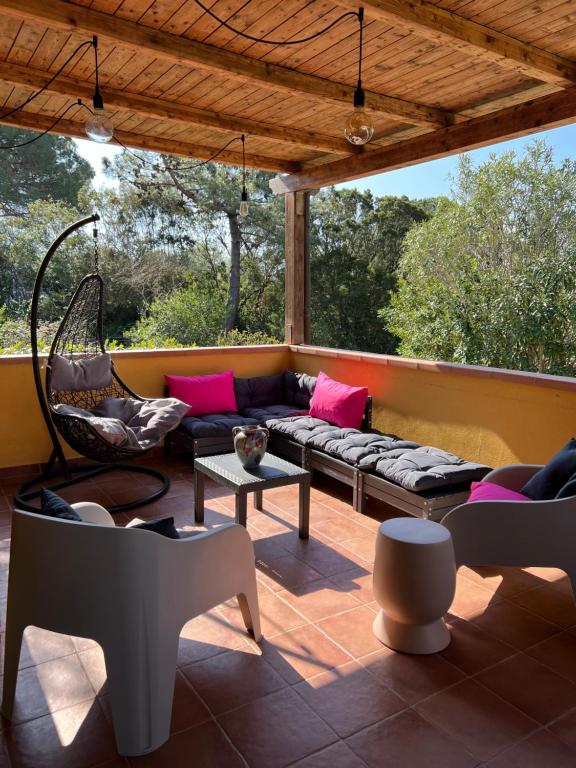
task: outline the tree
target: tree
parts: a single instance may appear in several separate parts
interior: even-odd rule
[[[555,168],[551,149],[542,140],[531,143],[524,157],[518,158],[513,151],[491,158],[476,169],[467,155],[461,158],[451,200],[442,202],[434,216],[409,232],[398,271],[399,285],[390,307],[380,312],[390,330],[400,338],[399,354],[475,364],[552,373],[573,373],[576,350],[576,317],[574,311],[576,279],[576,163],[568,159]]]
[[[404,237],[413,225],[426,219],[427,215],[421,205],[417,205],[405,198],[390,197],[376,198],[369,192],[328,189],[313,198],[311,233],[311,325],[312,341],[317,344],[385,353],[394,353],[397,339],[385,331],[378,315],[378,308],[388,303],[389,297],[395,286],[395,275]]]
[[[53,136],[47,134],[30,145],[14,149],[2,149],[2,147],[11,146],[24,142],[37,135],[30,131],[0,126],[0,151],[3,167],[0,176],[0,210],[6,215],[24,214],[31,203],[37,200],[48,200],[61,201],[73,206],[77,205],[79,193],[83,186],[92,180],[94,173],[89,163],[80,156],[75,145],[71,139]]]

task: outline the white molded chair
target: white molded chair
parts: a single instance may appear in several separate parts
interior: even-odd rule
[[[450,530],[455,550],[456,565],[479,566],[555,567],[566,572],[572,583],[573,594],[576,600],[576,496],[560,499],[526,502],[520,501],[482,501],[462,504],[449,512],[442,520],[442,524]],[[519,492],[525,484],[543,465],[510,465],[493,470],[483,480],[494,483]]]
[[[13,514],[7,613],[2,712],[9,720],[12,714],[23,631],[29,625],[66,634],[94,639],[103,647],[118,751],[124,755],[138,755],[153,751],[169,738],[179,635],[186,621],[237,595],[246,627],[258,641],[261,637],[253,545],[245,528],[232,524],[175,541],[150,531],[116,527],[110,514],[100,505],[85,502],[72,505],[85,522],[72,522],[20,511]]]

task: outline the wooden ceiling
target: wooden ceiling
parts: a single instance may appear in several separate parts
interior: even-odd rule
[[[94,58],[91,48],[84,48],[44,94],[13,116],[1,117],[49,80],[79,43],[99,35],[101,90],[118,139],[127,146],[205,159],[233,138],[246,133],[247,165],[282,173],[272,186],[278,193],[312,188],[389,169],[574,120],[576,115],[576,0],[365,0],[364,90],[376,130],[374,139],[365,148],[355,149],[343,138],[343,126],[351,107],[357,72],[358,25],[349,17],[313,42],[287,47],[253,43],[219,25],[192,0],[0,0],[0,123],[42,130],[79,97],[90,104],[94,81]],[[350,0],[202,0],[220,17],[253,36],[287,40],[316,32],[358,4]],[[74,106],[55,129],[58,134],[83,137],[87,111]],[[239,141],[218,158],[237,165],[241,158]]]

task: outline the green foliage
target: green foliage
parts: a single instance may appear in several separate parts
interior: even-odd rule
[[[513,152],[493,156],[477,169],[466,155],[461,159],[452,201],[441,202],[434,217],[409,232],[398,271],[400,284],[389,308],[380,311],[390,330],[400,338],[399,354],[499,367],[555,373],[572,373],[576,351],[576,318],[574,311],[576,276],[576,163],[568,159],[555,168],[551,150],[542,141],[535,141],[520,160]]]
[[[89,163],[80,156],[72,139],[46,135],[30,145],[16,149],[6,150],[0,149],[2,161],[2,174],[0,174],[0,210],[7,214],[24,214],[32,202],[42,200],[61,201],[73,206],[77,204],[80,190],[93,179],[94,173]],[[0,126],[0,146],[12,146],[28,140],[38,134],[26,130]]]
[[[0,305],[0,355],[30,354],[31,350],[30,328],[27,320],[10,318],[5,307]],[[37,331],[38,335],[38,348],[40,352],[48,352],[57,327],[55,323],[40,323]]]
[[[404,237],[413,225],[426,219],[427,215],[422,206],[403,198],[392,197],[376,198],[369,192],[329,189],[313,198],[311,234],[311,278],[312,282],[311,305],[312,342],[321,345],[386,353],[395,352],[396,340],[392,334],[385,331],[378,315],[378,308],[388,303],[390,294],[395,287],[395,275]]]
[[[236,329],[226,332],[220,333],[216,341],[217,346],[247,346],[258,345],[277,344],[282,342],[277,337],[271,336],[261,331],[243,331]]]

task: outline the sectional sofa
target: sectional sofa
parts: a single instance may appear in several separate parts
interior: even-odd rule
[[[269,451],[314,471],[322,472],[352,487],[354,509],[363,513],[367,497],[374,497],[404,511],[420,517],[439,519],[451,509],[467,500],[471,481],[479,481],[490,471],[490,467],[469,461],[436,447],[427,446],[373,429],[371,425],[372,401],[368,398],[361,429],[341,428],[308,414],[316,378],[310,375],[287,371],[276,375],[233,379],[237,411],[185,417],[178,429],[169,435],[168,451],[177,443],[196,456],[233,451],[232,427],[243,424],[264,425],[270,430]]]

